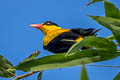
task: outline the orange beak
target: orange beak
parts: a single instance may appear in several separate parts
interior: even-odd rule
[[[28,26],[33,27],[39,29],[44,26],[41,24],[31,24]]]

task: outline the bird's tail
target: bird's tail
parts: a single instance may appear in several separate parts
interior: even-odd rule
[[[85,37],[88,36],[96,36],[97,34],[96,33],[102,29],[99,29],[95,30],[94,28],[90,28],[88,29],[81,29],[81,35]]]
[[[84,29],[82,28],[74,28],[70,30],[72,31],[72,32],[76,34],[78,34],[84,37],[89,36],[96,36],[97,34],[96,33],[102,29],[97,29],[97,30],[93,28]]]

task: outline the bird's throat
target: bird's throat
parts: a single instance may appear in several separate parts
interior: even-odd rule
[[[43,33],[44,35],[51,34],[49,33],[54,32],[63,28],[60,27],[52,26],[44,26],[41,28],[40,29]]]

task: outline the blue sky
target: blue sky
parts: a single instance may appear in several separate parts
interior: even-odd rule
[[[44,36],[39,30],[29,27],[29,24],[36,23],[40,23],[48,20],[56,23],[62,27],[65,28],[79,28],[77,27],[86,28],[102,28],[102,29],[99,33],[98,31],[98,36],[105,37],[111,35],[111,32],[95,22],[95,21],[91,19],[86,15],[95,15],[104,16],[104,6],[103,2],[101,2],[85,7],[83,6],[88,3],[88,0],[1,0],[0,3],[0,38],[0,54],[4,56],[9,60],[15,65],[16,65],[22,60],[31,54],[31,53],[37,51],[35,50],[40,50],[41,52],[40,57],[43,56],[49,55],[53,54],[49,52],[44,50],[42,46],[42,40]],[[44,71],[43,76],[43,80],[79,80],[80,73],[81,67],[79,66],[75,66],[77,67],[59,69],[55,69],[46,71]],[[120,71],[119,69],[111,68],[90,67],[87,67],[88,72],[89,74],[90,80],[112,80],[115,75]],[[112,60],[103,62],[95,63],[93,64],[106,65],[118,65],[119,63],[119,58],[117,58]],[[36,80],[37,75],[33,75],[25,79],[26,80]],[[110,0],[120,8],[120,1],[118,0]],[[16,73],[19,75],[23,74],[23,72],[21,71]],[[10,79],[6,79],[0,78],[0,80],[8,80]]]

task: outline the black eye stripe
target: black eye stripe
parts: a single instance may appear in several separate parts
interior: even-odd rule
[[[43,23],[43,25],[54,25],[59,26],[57,24],[50,21],[45,21],[47,22]]]

